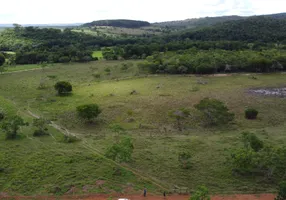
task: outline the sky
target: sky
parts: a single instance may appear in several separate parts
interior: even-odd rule
[[[86,0],[5,0],[1,1],[0,20],[0,24],[9,24],[13,23],[24,24],[40,24],[63,23],[81,23],[90,22],[95,20],[108,19],[127,19],[142,20],[151,22],[155,22],[179,20],[209,16],[236,15],[240,15],[245,16],[286,12],[286,0],[171,0]]]

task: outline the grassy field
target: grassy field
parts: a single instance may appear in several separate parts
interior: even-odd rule
[[[4,173],[0,171],[0,191],[16,192],[26,194],[65,193],[73,186],[77,187],[79,193],[83,193],[85,188],[92,188],[86,192],[102,192],[121,191],[128,192],[128,188],[134,190],[139,190],[147,185],[148,189],[155,192],[160,191],[160,187],[155,186],[155,182],[171,190],[174,185],[188,187],[192,190],[198,185],[205,184],[212,193],[245,193],[274,192],[277,186],[260,178],[233,176],[229,167],[225,164],[229,149],[242,145],[239,139],[241,132],[247,130],[254,132],[268,144],[283,145],[286,141],[285,131],[286,105],[285,99],[281,98],[257,96],[249,93],[247,89],[265,87],[276,87],[285,86],[285,74],[271,74],[257,75],[257,81],[246,75],[220,76],[205,76],[201,77],[191,76],[167,75],[149,76],[139,71],[136,61],[100,61],[84,64],[57,65],[44,71],[40,70],[22,72],[1,75],[0,84],[0,99],[1,107],[10,112],[19,112],[24,114],[28,110],[52,120],[68,129],[82,140],[72,144],[61,143],[62,134],[52,129],[53,137],[33,138],[30,127],[23,129],[23,139],[15,141],[5,141],[2,136],[0,140],[0,167],[4,166]],[[205,97],[216,98],[224,102],[236,116],[234,125],[209,129],[203,128],[197,120],[192,117],[186,121],[184,130],[180,132],[174,127],[174,121],[167,115],[170,111],[182,108],[189,108],[194,117],[196,112],[192,107]],[[119,124],[127,130],[127,134],[133,139],[134,145],[133,162],[122,165],[128,167],[120,176],[115,176],[116,165],[95,154],[95,150],[103,153],[115,140],[114,134],[108,127],[112,124]],[[75,110],[76,106],[87,103],[98,103],[102,109],[102,113],[94,124],[84,124],[77,118]],[[52,86],[59,80],[71,81],[73,88],[73,95],[66,97],[58,97]],[[178,155],[183,149],[193,153],[193,167],[189,169],[183,169],[179,166]],[[256,107],[259,111],[259,116],[257,120],[251,121],[244,119],[244,111],[246,107]],[[154,177],[146,182],[139,176],[129,171],[130,167],[146,177]],[[96,184],[97,180],[106,180],[102,188]],[[38,89],[39,82],[44,80],[45,89]],[[197,84],[199,79],[209,83],[205,85]],[[137,90],[137,95],[129,95],[132,90]],[[27,115],[26,120],[32,120]]]

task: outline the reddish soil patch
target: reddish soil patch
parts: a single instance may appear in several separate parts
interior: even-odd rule
[[[0,199],[11,199],[15,200],[28,199],[34,199],[57,200],[55,199],[67,200],[71,199],[78,200],[109,200],[110,195],[94,195],[78,196],[74,195],[72,196],[52,197],[51,195],[50,197],[44,196],[33,196],[27,197],[23,196],[11,197],[0,196]],[[274,194],[261,194],[257,195],[247,194],[241,194],[239,195],[232,195],[216,196],[212,196],[211,200],[274,200],[275,196]],[[113,200],[117,200],[120,198],[126,198],[130,200],[188,200],[190,196],[184,195],[177,195],[167,196],[165,199],[163,196],[147,195],[147,197],[143,197],[142,195],[112,195],[113,199]]]

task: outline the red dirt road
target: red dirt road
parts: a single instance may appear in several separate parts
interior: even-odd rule
[[[274,200],[275,196],[276,195],[270,194],[261,194],[259,195],[236,195],[216,196],[212,196],[211,200]],[[188,195],[189,196],[181,195],[176,195],[168,196],[165,198],[162,196],[157,196],[149,195],[146,197],[141,196],[143,195],[128,195],[126,196],[122,195],[112,199],[116,200],[119,198],[126,198],[132,200],[187,200],[191,197]],[[89,196],[91,197],[83,198],[83,200],[106,200],[109,198],[107,197],[99,197],[93,196],[95,197]]]
[[[25,199],[27,200],[31,199],[36,200],[36,199],[45,200],[68,200],[72,199],[73,200],[110,200],[110,195],[97,195],[77,196],[75,195],[58,197],[46,196],[14,196],[13,197],[9,196],[1,196],[0,194],[0,200],[4,200],[8,199],[19,200]],[[274,200],[275,196],[274,194],[262,194],[256,195],[242,194],[238,194],[240,195],[236,195],[212,196],[211,200]],[[147,195],[147,197],[143,197],[142,195],[114,195],[112,196],[112,200],[117,200],[120,198],[126,198],[132,200],[188,200],[190,196],[182,195],[177,195],[167,196],[165,199],[163,196]]]

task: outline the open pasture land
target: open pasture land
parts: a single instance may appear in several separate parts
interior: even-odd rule
[[[275,191],[276,185],[262,178],[233,175],[231,169],[226,163],[226,159],[229,155],[228,149],[241,146],[240,135],[241,131],[251,131],[268,144],[282,146],[286,141],[285,129],[286,111],[286,103],[284,98],[256,95],[252,94],[248,89],[261,88],[285,87],[285,74],[271,74],[255,75],[256,79],[252,79],[249,75],[241,74],[229,76],[148,75],[141,73],[137,66],[138,61],[101,61],[84,64],[59,64],[52,68],[0,75],[0,101],[4,108],[22,114],[29,122],[32,118],[27,115],[27,110],[35,113],[59,124],[80,138],[79,142],[69,144],[61,143],[62,133],[52,129],[54,137],[33,138],[31,128],[27,127],[22,130],[24,138],[14,141],[5,141],[3,136],[0,141],[0,167],[4,168],[0,175],[0,191],[13,192],[23,194],[30,194],[65,193],[74,188],[76,193],[100,192],[107,193],[114,191],[126,193],[141,190],[145,185],[150,191],[157,192],[162,190],[159,185],[172,191],[175,185],[182,187],[188,187],[191,191],[199,185],[204,184],[209,188],[212,193],[262,193]],[[215,98],[224,102],[235,115],[235,120],[233,124],[221,127],[211,128],[205,128],[194,116],[197,111],[192,107],[205,97]],[[113,124],[119,124],[133,140],[134,152],[130,163],[120,165],[128,167],[118,174],[115,173],[117,165],[99,156],[96,152],[104,153],[109,146],[116,140],[116,135],[109,127]],[[97,103],[103,111],[93,124],[84,123],[76,116],[76,107],[87,103]],[[191,117],[184,122],[184,128],[181,133],[175,126],[175,121],[169,117],[169,113],[180,108],[187,108],[191,110]],[[62,97],[57,96],[53,86],[58,81],[70,81],[73,86],[73,95]],[[184,150],[192,153],[192,167],[188,169],[182,169],[178,160],[178,154]],[[253,107],[259,110],[258,120],[245,120],[243,111],[248,107]],[[44,89],[38,89],[40,82],[44,84]],[[135,174],[128,169],[133,169],[139,174]]]

